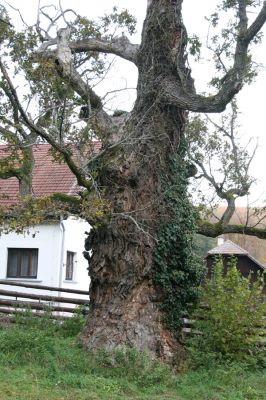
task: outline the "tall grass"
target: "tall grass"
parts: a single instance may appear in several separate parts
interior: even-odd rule
[[[10,376],[15,371],[14,380],[10,377],[10,387],[15,384],[16,377],[19,372],[28,383],[29,392],[36,390],[36,381],[43,390],[55,390],[59,393],[64,392],[64,396],[69,390],[77,396],[77,391],[81,391],[78,396],[72,399],[108,399],[125,398],[130,395],[153,396],[175,389],[175,378],[169,367],[156,360],[151,361],[146,353],[141,353],[133,349],[121,348],[113,352],[100,351],[94,354],[85,352],[79,345],[78,338],[76,334],[80,328],[83,316],[78,315],[73,319],[59,324],[51,319],[48,311],[43,319],[35,317],[29,312],[22,316],[20,314],[15,324],[7,328],[0,328],[0,374]],[[0,378],[0,393],[4,380]],[[60,399],[69,397],[50,397],[53,399]],[[34,375],[34,380],[26,377]],[[86,397],[88,393],[95,397]],[[9,398],[0,396],[1,400]]]
[[[207,368],[175,375],[170,367],[149,358],[146,353],[140,353],[134,349],[120,348],[113,352],[100,351],[94,354],[85,352],[78,344],[78,337],[75,333],[85,321],[80,315],[76,317],[77,328],[74,320],[58,324],[51,320],[48,311],[46,317],[42,319],[34,317],[29,313],[19,317],[16,324],[6,328],[0,326],[0,400],[127,400],[131,399],[170,400],[265,400],[266,386],[266,374],[262,371],[248,369],[244,364],[234,364],[218,367],[213,371]]]

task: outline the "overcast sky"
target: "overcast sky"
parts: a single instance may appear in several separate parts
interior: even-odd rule
[[[256,187],[254,186],[252,199],[261,198],[266,198],[266,165],[265,161],[266,157],[266,126],[264,118],[266,111],[266,70],[262,69],[258,77],[252,86],[246,86],[238,97],[241,114],[241,132],[243,139],[243,144],[247,142],[249,137],[259,137],[259,147],[252,168],[251,172],[258,180]],[[141,29],[146,10],[146,0],[74,0],[61,0],[63,9],[69,8],[73,8],[80,14],[91,18],[110,12],[113,6],[116,5],[121,8],[127,8],[132,14],[136,16],[138,21],[137,30],[137,34],[133,37],[132,41],[139,42],[140,38]],[[184,20],[190,34],[194,32],[200,35],[203,41],[206,39],[207,29],[207,25],[204,16],[209,15],[214,9],[217,0],[183,0],[184,16]],[[111,89],[118,86],[132,88],[136,87],[137,73],[136,68],[128,62],[117,60],[115,65],[115,69],[109,77],[109,82]],[[38,0],[10,0],[9,3],[20,9],[23,16],[30,24],[36,20]],[[210,70],[208,63],[200,63],[194,67],[193,77],[195,77],[199,88],[203,90],[203,84],[209,80]],[[130,89],[120,99],[118,108],[129,109],[134,99],[134,90]],[[264,42],[260,47],[256,49],[256,60],[266,66],[266,37]],[[56,0],[41,0],[41,4],[58,4]],[[6,2],[1,1],[2,5]]]

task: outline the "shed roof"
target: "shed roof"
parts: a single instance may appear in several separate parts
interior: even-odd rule
[[[207,253],[210,254],[220,254],[243,255],[247,255],[248,253],[248,251],[242,248],[236,244],[229,240],[226,241],[220,245],[212,249]]]
[[[208,251],[207,256],[216,255],[228,255],[235,256],[233,255],[240,256],[246,256],[256,264],[257,264],[260,269],[265,269],[266,267],[248,253],[248,251],[242,248],[238,245],[229,240],[227,240],[222,244]]]

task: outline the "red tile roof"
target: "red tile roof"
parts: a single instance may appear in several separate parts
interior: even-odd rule
[[[54,160],[50,151],[52,147],[48,144],[33,145],[33,151],[35,163],[33,171],[33,182],[32,187],[33,195],[37,198],[50,195],[56,192],[64,193],[70,195],[75,195],[78,193],[79,189],[76,178],[70,170],[68,166],[63,162],[60,163]],[[8,179],[0,179],[0,205],[7,205],[16,204],[18,201],[19,186],[17,178],[13,177]],[[0,158],[7,157],[6,146],[0,144]],[[101,146],[100,142],[94,142],[94,152],[98,152]]]

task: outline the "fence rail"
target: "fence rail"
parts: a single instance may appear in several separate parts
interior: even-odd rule
[[[44,285],[30,284],[22,282],[18,282],[10,280],[0,280],[0,285],[4,285],[22,287],[27,288],[40,289],[52,291],[62,292],[76,294],[84,295],[88,295],[89,293],[90,292],[86,291],[74,289],[47,286]]]
[[[65,306],[65,304],[72,304],[77,306],[81,305],[88,306],[89,300],[89,295],[88,291],[77,290],[75,289],[63,288],[19,282],[12,281],[0,280],[0,285],[14,286],[38,290],[54,291],[60,293],[78,294],[83,296],[87,296],[87,299],[76,298],[39,294],[22,292],[0,289],[0,297],[9,297],[0,299],[0,313],[12,315],[16,312],[22,312],[25,310],[32,310],[36,316],[42,316],[44,311],[48,309],[52,313],[60,313],[72,315],[75,309],[76,308]],[[191,319],[187,316],[183,318],[183,325],[182,332],[184,339],[187,335],[196,334],[200,334],[200,332],[194,328],[197,319]],[[262,332],[261,339],[259,344],[266,346],[266,314],[264,318],[265,321],[262,327]],[[26,301],[21,299],[29,299],[35,301]],[[52,317],[56,318],[59,316],[52,314]],[[207,308],[207,305],[202,305],[202,308]],[[16,298],[11,300],[10,297]]]
[[[190,335],[198,335],[202,334],[199,330],[195,329],[195,325],[197,321],[196,319],[190,319],[186,317],[182,319],[183,323],[182,333],[183,339]],[[265,313],[263,324],[257,328],[261,328],[261,331],[258,343],[256,343],[260,346],[266,346],[266,315]]]
[[[38,302],[32,302],[16,300],[4,300],[0,299],[0,312],[3,312],[4,309],[9,310],[3,307],[10,307],[14,308],[18,310],[28,309],[35,310],[40,310],[44,311],[48,309],[51,311],[56,311],[69,313],[73,313],[73,307],[69,307],[53,305],[53,306],[47,304],[43,302],[42,303]]]
[[[44,311],[48,310],[51,312],[51,316],[57,318],[59,313],[63,316],[74,314],[75,306],[88,306],[89,300],[89,295],[87,291],[65,288],[55,287],[19,282],[0,280],[0,285],[14,286],[38,290],[41,293],[30,293],[19,291],[6,290],[1,288],[0,291],[0,313],[12,315],[16,312],[22,312],[26,310],[32,310],[36,316],[42,316]],[[74,295],[87,296],[87,298],[64,297],[60,295],[62,293],[69,293]],[[56,292],[60,294],[54,295],[42,294],[43,290]],[[74,305],[72,306],[68,306],[64,304]]]

